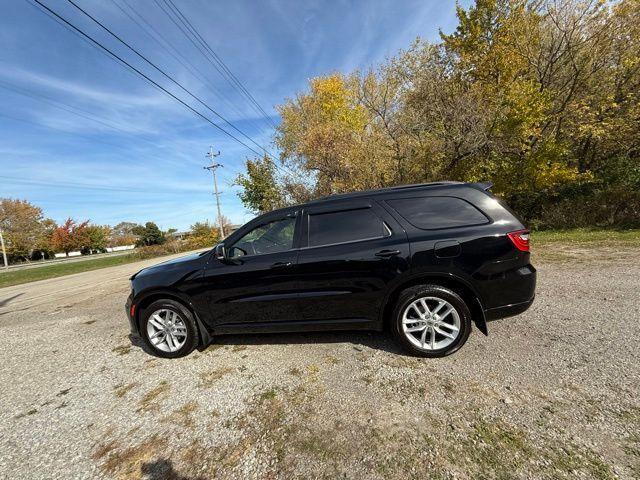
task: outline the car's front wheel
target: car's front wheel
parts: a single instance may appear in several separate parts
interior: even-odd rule
[[[394,334],[403,347],[413,354],[426,357],[441,357],[456,352],[466,341],[471,331],[471,316],[468,308],[463,299],[456,293],[446,288],[435,285],[420,285],[403,290],[394,309],[393,326]]]
[[[142,311],[140,333],[148,347],[158,356],[166,358],[175,358],[184,356],[190,353],[197,345],[197,328],[191,312],[180,303],[170,299],[154,301]]]

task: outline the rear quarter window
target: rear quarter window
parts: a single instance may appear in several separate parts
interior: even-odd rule
[[[385,202],[410,223],[417,228],[430,230],[478,225],[489,223],[489,219],[479,210],[467,201],[454,197],[418,197],[389,200]]]

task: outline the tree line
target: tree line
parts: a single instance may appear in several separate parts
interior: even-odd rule
[[[218,226],[207,222],[195,222],[185,239],[179,242],[173,236],[177,229],[162,230],[153,222],[147,222],[143,225],[132,222],[121,222],[114,226],[92,224],[88,221],[79,221],[69,218],[59,226],[54,220],[44,217],[42,209],[25,200],[2,198],[0,202],[0,228],[4,238],[7,256],[11,262],[52,258],[55,253],[67,253],[77,251],[87,254],[105,252],[108,247],[132,245],[143,248],[155,247],[154,252],[158,254],[210,247],[220,242]],[[231,222],[223,217],[223,224],[227,229]]]
[[[640,1],[514,0],[478,0],[467,9],[457,7],[458,26],[452,34],[440,33],[440,42],[432,43],[418,38],[412,46],[368,71],[337,73],[311,79],[308,88],[278,106],[282,119],[273,139],[281,154],[277,163],[268,158],[246,160],[246,171],[235,180],[242,188],[240,198],[249,209],[259,212],[333,193],[439,180],[493,181],[495,193],[506,199],[534,228],[591,226],[640,227]]]

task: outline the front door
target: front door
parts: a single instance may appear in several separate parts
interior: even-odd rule
[[[215,328],[221,331],[245,327],[249,324],[260,324],[296,320],[300,318],[298,306],[296,286],[297,251],[294,246],[297,218],[295,214],[266,218],[243,235],[231,245],[225,245],[228,259],[224,260],[214,259],[205,271],[204,279],[211,315]]]

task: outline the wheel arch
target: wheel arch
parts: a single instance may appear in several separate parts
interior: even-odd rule
[[[484,335],[488,335],[484,308],[479,295],[472,286],[462,279],[450,273],[422,273],[413,276],[394,286],[388,293],[385,299],[380,321],[384,328],[388,327],[396,303],[402,291],[413,286],[425,284],[429,284],[441,286],[450,289],[459,295],[465,302],[470,310],[472,319],[476,326]]]
[[[152,303],[158,300],[169,299],[177,302],[184,306],[193,315],[198,332],[198,345],[205,347],[211,342],[211,336],[208,330],[203,323],[190,301],[177,292],[164,289],[146,292],[135,299],[135,314],[134,318],[139,332],[142,332],[141,325],[141,312]]]

